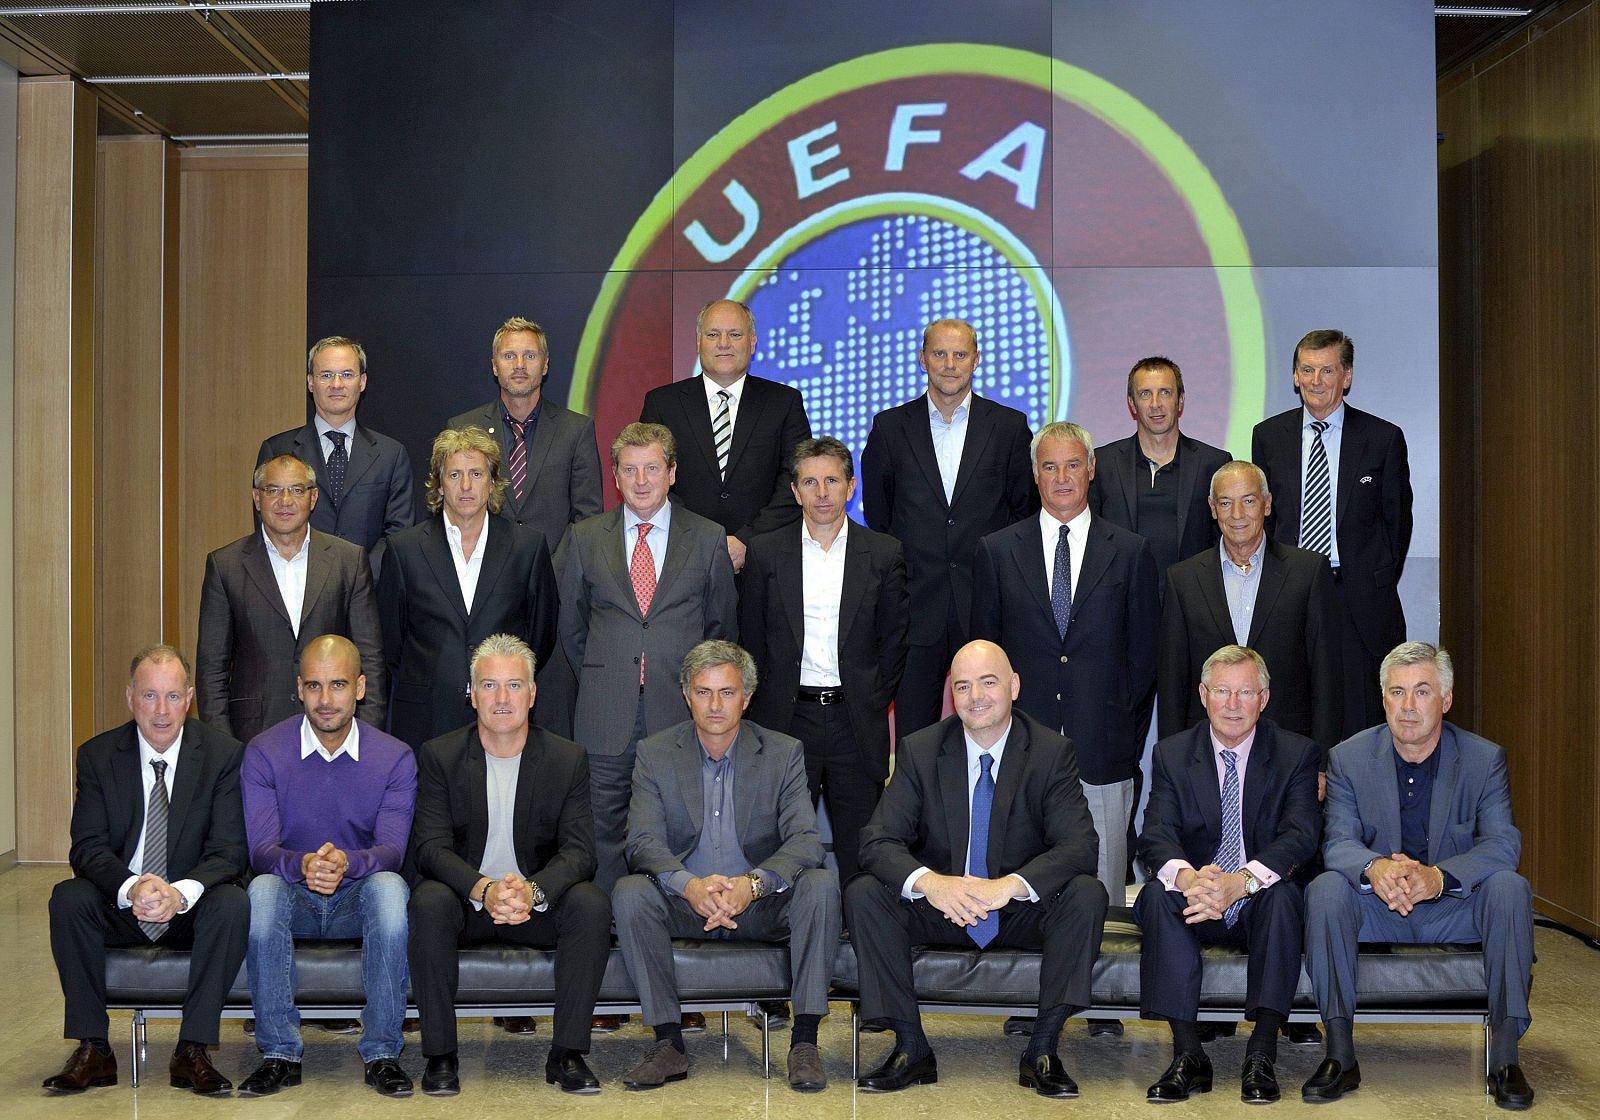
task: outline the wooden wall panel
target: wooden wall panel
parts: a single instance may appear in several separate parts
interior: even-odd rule
[[[97,589],[96,728],[105,729],[127,720],[125,686],[127,661],[138,648],[163,639],[163,510],[179,496],[180,471],[163,469],[168,458],[176,460],[176,433],[166,425],[164,408],[173,391],[176,372],[167,338],[176,327],[176,149],[158,135],[101,139],[97,196],[96,331],[97,412],[105,421],[99,426],[96,483],[98,545],[94,558]]]
[[[15,564],[15,667],[17,747],[17,855],[20,860],[63,860],[72,799],[72,750],[94,723],[94,689],[72,687],[83,675],[75,668],[93,665],[93,565],[88,560],[94,547],[93,500],[95,442],[93,360],[95,134],[96,110],[94,94],[69,79],[25,79],[19,86],[16,272],[17,276],[14,409],[14,492],[27,498],[16,503],[12,545]]]
[[[195,647],[199,597],[206,554],[251,529],[249,479],[262,438],[305,421],[307,163],[304,150],[280,151],[214,149],[182,153],[178,389],[179,470],[184,484],[178,503],[177,644],[192,656]]]

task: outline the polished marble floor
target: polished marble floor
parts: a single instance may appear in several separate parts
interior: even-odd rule
[[[787,1032],[774,1033],[774,1079],[761,1080],[759,1030],[736,1015],[726,1064],[714,1015],[711,1032],[689,1039],[690,1079],[649,1093],[625,1093],[619,1079],[649,1045],[649,1032],[639,1025],[597,1040],[589,1060],[605,1085],[599,1097],[567,1097],[542,1082],[548,1022],[533,1037],[513,1038],[476,1019],[461,1024],[463,1095],[452,1099],[385,1100],[363,1086],[353,1038],[306,1029],[305,1085],[266,1099],[206,1100],[167,1087],[164,1068],[177,1032],[176,1020],[151,1020],[147,1077],[137,1093],[127,1085],[128,1013],[113,1014],[111,1027],[124,1083],[69,1098],[47,1098],[38,1085],[63,1063],[71,1048],[59,1038],[63,1006],[49,951],[44,902],[64,867],[22,867],[0,875],[0,1118],[251,1116],[255,1120],[300,1117],[537,1115],[563,1117],[847,1118],[897,1120],[934,1114],[978,1120],[1087,1113],[1098,1117],[1166,1116],[1263,1114],[1238,1101],[1236,1074],[1243,1055],[1244,1038],[1220,1040],[1208,1048],[1218,1073],[1218,1090],[1182,1105],[1148,1106],[1142,1095],[1170,1058],[1167,1030],[1155,1024],[1130,1023],[1123,1038],[1088,1039],[1082,1023],[1069,1023],[1061,1055],[1084,1092],[1076,1102],[1047,1101],[1016,1085],[1015,1066],[1022,1044],[1001,1037],[998,1019],[930,1015],[927,1026],[940,1062],[941,1083],[887,1096],[855,1093],[849,1078],[849,1018],[842,1004],[822,1026],[821,1041],[831,1087],[817,1096],[792,1093],[782,1079]],[[1483,1034],[1470,1026],[1371,1026],[1356,1028],[1364,1086],[1344,1101],[1319,1107],[1320,1120],[1365,1120],[1394,1117],[1425,1120],[1498,1114],[1482,1092]],[[1539,929],[1533,1027],[1523,1042],[1522,1062],[1538,1094],[1535,1112],[1542,1117],[1600,1117],[1600,954],[1567,934]],[[1287,1097],[1272,1112],[1309,1112],[1298,1098],[1298,1085],[1315,1067],[1322,1053],[1283,1047],[1278,1066]],[[237,1022],[225,1021],[216,1065],[237,1082],[256,1065],[256,1050]],[[883,1037],[863,1037],[863,1063],[874,1065],[888,1047]],[[402,1061],[416,1077],[422,1062],[414,1042]]]

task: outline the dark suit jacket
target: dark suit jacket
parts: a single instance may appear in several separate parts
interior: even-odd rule
[[[594,422],[590,417],[571,411],[542,395],[534,435],[527,452],[527,475],[530,483],[520,503],[516,502],[508,485],[503,516],[542,532],[551,549],[558,546],[570,524],[603,511],[601,474]],[[502,455],[502,473],[509,477],[511,433],[504,422],[504,405],[498,397],[481,406],[450,419],[449,428],[457,429],[474,426],[485,429],[499,441]]]
[[[1465,898],[1491,873],[1516,870],[1520,859],[1521,836],[1514,822],[1504,750],[1493,743],[1445,722],[1438,747],[1439,759],[1429,812],[1427,861],[1454,876],[1460,886],[1452,893]],[[1344,875],[1358,888],[1366,862],[1402,851],[1398,785],[1395,772],[1393,738],[1386,724],[1353,735],[1334,749],[1328,775],[1323,855],[1326,868]],[[1419,859],[1423,853],[1405,853]]]
[[[771,871],[791,886],[802,871],[822,867],[823,854],[799,740],[744,720],[733,748],[735,824],[740,846],[752,867]],[[684,869],[684,862],[698,845],[703,830],[705,809],[701,773],[704,754],[693,722],[687,720],[639,742],[628,821],[626,852],[629,869],[659,880]]]
[[[796,445],[812,435],[800,393],[790,386],[748,375],[741,395],[729,455],[727,480],[720,478],[702,375],[652,389],[645,397],[639,420],[666,425],[673,433],[678,446],[677,478],[672,493],[684,507],[723,526],[726,535],[732,535],[747,543],[755,536],[798,521],[800,514],[792,494],[789,460]]]
[[[1057,630],[1046,578],[1046,562],[1037,515],[982,538],[975,557],[971,638],[991,640],[1006,650],[1022,682],[1017,707],[1052,729],[1060,729],[1074,744],[1083,782],[1102,786],[1133,778],[1144,747],[1143,721],[1135,717],[1155,683],[1160,591],[1154,558],[1145,539],[1092,514],[1066,636]]]
[[[1186,559],[1217,544],[1220,533],[1208,507],[1209,485],[1215,471],[1233,458],[1229,452],[1180,434],[1177,468],[1179,559]],[[1141,456],[1137,434],[1096,448],[1095,463],[1096,474],[1090,486],[1090,506],[1095,514],[1135,533],[1141,532],[1137,517],[1139,489],[1149,487],[1149,471]]]
[[[552,907],[575,884],[592,879],[596,866],[588,759],[575,743],[532,726],[519,763],[512,834],[519,868],[542,889]],[[426,742],[418,752],[418,786],[410,849],[416,877],[441,881],[465,899],[478,881],[488,833],[487,768],[476,722]]]
[[[898,541],[851,521],[848,528],[838,626],[837,653],[852,733],[865,773],[880,783],[889,777],[889,711],[905,668],[910,611],[902,549]],[[787,734],[791,727],[798,689],[805,632],[801,526],[791,526],[757,538],[749,544],[740,597],[740,632],[759,669],[760,683],[747,715],[758,724]]]
[[[356,644],[368,685],[357,714],[370,722],[382,722],[386,693],[383,642],[367,559],[360,546],[311,528],[305,593],[297,637],[292,626],[259,529],[209,554],[200,602],[196,665],[199,716],[225,733],[247,742],[262,730],[303,711],[295,686],[301,652],[311,640],[329,633],[344,635]]]
[[[1071,743],[1015,708],[991,808],[987,863],[992,878],[1015,873],[1025,878],[1042,900],[1055,896],[1075,875],[1096,875],[1098,839],[1082,789]],[[961,875],[966,870],[969,842],[970,815],[963,727],[953,715],[904,739],[897,753],[895,771],[872,818],[861,834],[861,866],[898,894],[908,876],[922,865],[939,874]]]
[[[898,538],[905,549],[910,597],[915,606],[910,636],[911,645],[929,645],[942,640],[953,611],[959,630],[952,644],[964,644],[971,611],[973,556],[980,538],[1039,510],[1029,453],[1030,429],[1023,413],[972,394],[967,432],[952,501],[946,501],[932,442],[926,393],[905,404],[876,415],[861,461],[863,513],[870,528]]]
[[[314,422],[267,438],[258,452],[257,465],[279,455],[293,455],[315,468],[320,494],[310,522],[314,529],[352,542],[369,551],[384,537],[412,525],[414,518],[414,483],[410,458],[403,445],[358,423],[355,436],[346,450],[349,458],[343,495],[336,502],[327,486],[326,464]]]
[[[1413,530],[1412,501],[1406,441],[1398,426],[1346,404],[1339,456],[1335,518],[1341,577],[1338,594],[1349,604],[1361,638],[1373,656],[1382,657],[1405,638],[1405,624],[1397,587],[1407,555]],[[1303,409],[1299,407],[1261,421],[1253,431],[1252,459],[1266,473],[1273,495],[1273,512],[1267,530],[1277,540],[1294,546],[1299,541],[1303,484],[1301,462]]]
[[[497,515],[489,515],[488,539],[471,612],[466,610],[441,513],[391,538],[379,578],[378,597],[386,660],[392,681],[388,731],[413,747],[475,719],[466,696],[471,650],[493,633],[510,633],[527,641],[542,666],[555,646],[558,606],[549,550],[541,533]]]
[[[591,753],[612,756],[623,753],[632,740],[638,703],[644,703],[647,734],[679,723],[687,711],[678,679],[680,663],[693,646],[709,638],[738,639],[737,600],[725,535],[720,526],[688,511],[675,498],[673,502],[667,550],[647,621],[640,613],[624,551],[623,505],[574,525],[558,551],[562,646],[569,662],[578,673],[579,690],[575,711],[575,738]],[[645,689],[642,699],[639,691],[640,657],[646,658]]]
[[[1316,793],[1321,750],[1308,738],[1281,730],[1269,719],[1260,719],[1243,779],[1241,825],[1246,857],[1264,864],[1283,879],[1290,879],[1317,854],[1323,817]],[[1197,869],[1214,862],[1222,837],[1221,794],[1208,721],[1156,743],[1150,792],[1137,851],[1152,880],[1171,859],[1184,860]]]
[[[207,889],[238,880],[246,868],[247,850],[239,778],[242,748],[238,741],[198,721],[187,720],[184,729],[169,807],[167,862],[169,883],[191,878]],[[74,874],[92,882],[113,906],[121,886],[133,873],[129,865],[145,828],[145,805],[136,725],[132,720],[89,740],[78,749],[76,763],[76,798],[72,812],[69,862]]]
[[[1265,658],[1272,681],[1268,712],[1280,728],[1313,738],[1326,753],[1341,736],[1343,683],[1340,610],[1325,556],[1269,540],[1263,555],[1261,577],[1247,645]],[[1173,566],[1168,572],[1158,656],[1158,733],[1162,739],[1208,719],[1198,695],[1201,666],[1219,647],[1236,642],[1222,581],[1220,545]]]

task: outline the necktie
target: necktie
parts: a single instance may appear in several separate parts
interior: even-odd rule
[[[1311,425],[1315,433],[1308,462],[1299,547],[1331,556],[1333,530],[1329,465],[1322,435],[1330,425],[1327,421],[1315,420]]]
[[[508,415],[506,419],[513,433],[513,440],[509,457],[508,473],[514,500],[519,506],[524,497],[526,482],[526,421],[520,422]]]
[[[968,873],[976,878],[988,878],[987,851],[990,821],[995,785],[992,775],[993,756],[985,751],[980,753],[981,771],[972,794]],[[980,948],[987,947],[996,937],[998,930],[998,913],[992,910],[985,919],[968,929],[969,935]]]
[[[1064,639],[1070,620],[1072,599],[1071,584],[1071,558],[1069,544],[1069,528],[1063,524],[1060,528],[1054,561],[1051,594],[1051,604],[1059,635]]]
[[[641,614],[647,617],[657,585],[653,556],[646,542],[646,535],[653,526],[649,523],[639,523],[637,537],[630,564],[630,574],[636,598]],[[640,664],[640,685],[642,690],[644,683],[644,657],[641,653]]]
[[[152,760],[151,764],[155,775],[147,805],[142,872],[167,879],[167,853],[169,802],[164,777],[168,764],[165,760]],[[142,922],[138,925],[152,941],[157,940],[168,931],[168,923]]]
[[[341,498],[347,475],[348,455],[345,447],[346,433],[331,430],[326,433],[328,438],[333,444],[333,450],[327,461],[328,487],[331,499],[336,506]]]
[[[732,426],[730,409],[731,393],[726,390],[719,390],[718,395],[720,402],[718,410],[713,421],[713,434],[719,469],[719,476],[725,481],[731,441],[731,430]]]
[[[1238,872],[1243,865],[1243,850],[1241,820],[1241,789],[1236,757],[1230,749],[1223,752],[1225,773],[1221,794],[1222,810],[1222,836],[1214,863],[1225,873]],[[1248,896],[1233,903],[1224,914],[1225,924],[1231,928],[1235,923]]]

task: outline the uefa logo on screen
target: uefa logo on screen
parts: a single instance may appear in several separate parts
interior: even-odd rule
[[[777,92],[729,123],[688,158],[636,223],[602,286],[577,355],[570,401],[607,433],[636,418],[630,406],[661,379],[661,341],[670,337],[675,377],[694,374],[694,313],[708,300],[730,296],[752,306],[759,342],[751,372],[801,389],[814,431],[838,437],[860,454],[875,412],[913,398],[927,387],[916,360],[924,325],[940,317],[964,318],[976,326],[983,355],[975,386],[984,396],[1023,411],[1034,428],[1057,418],[1083,422],[1102,442],[1128,433],[1124,385],[1127,369],[1162,339],[1185,368],[1191,399],[1203,383],[1209,407],[1184,429],[1221,446],[1245,447],[1263,403],[1264,327],[1244,234],[1214,178],[1178,134],[1128,93],[1082,69],[1036,53],[976,44],[937,44],[885,51],[829,67]]]

